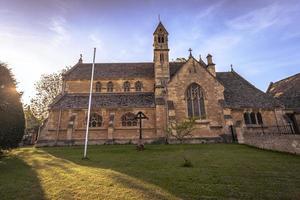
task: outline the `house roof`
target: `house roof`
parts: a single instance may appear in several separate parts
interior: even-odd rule
[[[272,108],[281,106],[279,102],[271,96],[261,91],[251,84],[237,73],[233,71],[229,72],[217,72],[216,75],[217,79],[225,86],[224,95],[225,100],[224,105],[225,107],[236,108]]]
[[[117,108],[124,107],[122,108],[129,107],[155,107],[155,100],[154,93],[106,93],[104,94],[94,93],[92,97],[92,108]],[[67,93],[55,99],[55,102],[50,105],[50,109],[79,109],[88,108],[89,93]]]
[[[137,77],[142,78],[154,78],[154,62],[145,62],[143,63],[96,63],[94,73],[94,79],[109,78],[133,78]],[[65,80],[89,80],[91,75],[92,63],[77,63],[76,65],[64,74]],[[170,76],[172,77],[186,62],[170,62]]]
[[[294,75],[281,80],[274,83],[271,82],[269,87],[267,91],[267,93],[273,96],[285,105],[286,108],[292,109],[296,109],[300,110],[300,73]]]

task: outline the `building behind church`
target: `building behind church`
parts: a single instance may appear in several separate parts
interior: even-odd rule
[[[192,136],[188,138],[186,142],[222,142],[235,133],[241,141],[243,130],[248,131],[254,131],[262,126],[266,132],[270,126],[280,126],[286,124],[283,110],[284,106],[271,96],[258,89],[233,70],[226,72],[217,72],[211,55],[207,55],[207,61],[195,59],[191,53],[185,62],[169,62],[168,32],[160,21],[153,35],[153,62],[121,63],[95,63],[92,104],[90,120],[89,144],[118,143],[136,143],[139,137],[138,121],[134,117],[141,110],[149,119],[143,121],[143,137],[145,142],[163,141],[166,137],[166,130],[171,122],[180,122],[194,116],[197,120]],[[77,64],[64,74],[62,92],[49,107],[49,117],[42,127],[38,137],[37,146],[80,144],[84,143],[92,63],[86,63],[80,58]]]

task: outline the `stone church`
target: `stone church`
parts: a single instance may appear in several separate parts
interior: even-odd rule
[[[180,62],[169,62],[168,32],[160,21],[153,34],[153,62],[119,63],[96,63],[95,65],[92,100],[92,106],[89,127],[89,144],[133,143],[137,142],[139,135],[138,121],[134,117],[140,110],[149,118],[143,121],[143,138],[146,143],[163,141],[166,137],[166,130],[171,122],[180,122],[194,116],[196,120],[195,130],[185,141],[194,143],[207,142],[223,142],[227,136],[234,137],[235,129],[244,130],[254,130],[258,128],[272,126],[285,123],[283,115],[283,106],[271,96],[258,89],[233,70],[226,72],[216,72],[214,63],[211,55],[207,55],[206,61],[196,59],[190,54],[187,60]],[[62,92],[49,107],[49,116],[41,128],[38,138],[37,146],[84,144],[92,63],[84,63],[81,57],[77,63],[63,75]],[[238,139],[242,139],[241,131],[236,131]]]

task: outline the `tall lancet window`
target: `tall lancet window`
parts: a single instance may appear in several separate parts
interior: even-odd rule
[[[206,118],[206,115],[204,101],[204,95],[203,91],[199,85],[195,83],[192,83],[187,89],[186,96],[188,113],[188,117],[198,117],[202,119]]]
[[[160,53],[160,62],[164,62],[164,54],[162,53]]]
[[[159,35],[158,38],[158,43],[164,43],[164,36]]]

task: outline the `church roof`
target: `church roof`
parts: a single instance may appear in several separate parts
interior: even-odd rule
[[[281,80],[274,83],[270,83],[270,85],[267,91],[267,93],[273,96],[285,105],[286,108],[295,109],[299,109],[300,111],[300,73],[294,75]]]
[[[224,106],[232,108],[264,108],[269,109],[267,108],[281,107],[281,104],[275,99],[271,96],[261,91],[251,84],[237,73],[233,71],[231,72],[217,72],[216,75],[217,79],[223,84],[225,88],[224,93],[225,102]]]
[[[95,63],[94,79],[109,78],[133,78],[137,77],[142,78],[154,78],[154,62],[144,62],[142,63]],[[78,63],[65,74],[65,80],[90,80],[92,64],[90,63]],[[184,62],[170,62],[170,78],[186,63]]]
[[[94,93],[92,97],[92,108],[106,108],[135,107],[139,108],[151,107],[155,107],[155,100],[154,93],[104,93],[98,94],[100,93]],[[67,93],[55,100],[55,102],[50,105],[50,109],[79,109],[88,108],[89,93],[81,93],[73,94]]]

